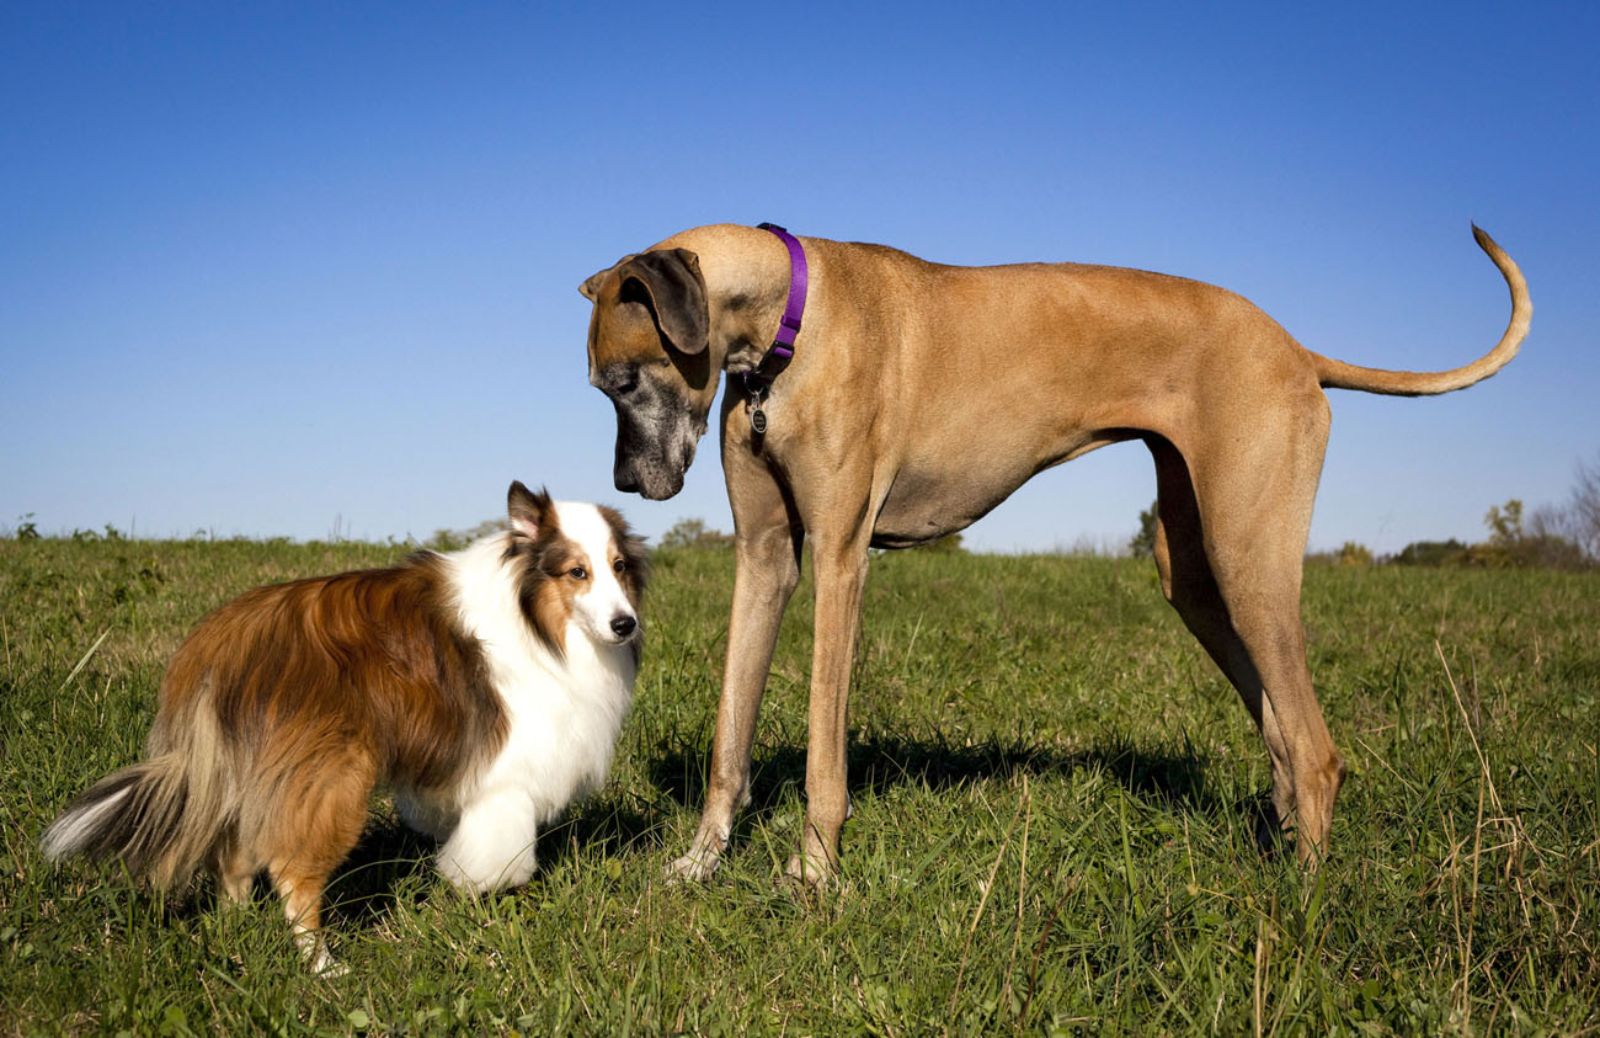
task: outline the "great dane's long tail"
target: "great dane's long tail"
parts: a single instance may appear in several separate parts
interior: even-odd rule
[[[1512,314],[1506,330],[1494,348],[1482,357],[1464,366],[1442,372],[1405,372],[1358,366],[1312,353],[1318,377],[1322,387],[1357,390],[1379,394],[1413,396],[1442,394],[1468,387],[1495,374],[1515,356],[1528,331],[1531,322],[1532,306],[1524,277],[1514,260],[1482,229],[1473,224],[1473,233],[1479,245],[1495,264],[1506,281],[1511,296]]]

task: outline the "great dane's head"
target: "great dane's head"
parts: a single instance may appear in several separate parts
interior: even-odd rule
[[[718,367],[709,351],[710,321],[706,288],[696,253],[683,248],[661,248],[628,256],[585,280],[579,291],[594,304],[588,335],[589,378],[614,404],[618,423],[614,476],[616,488],[655,500],[670,498],[681,489],[716,392]]]

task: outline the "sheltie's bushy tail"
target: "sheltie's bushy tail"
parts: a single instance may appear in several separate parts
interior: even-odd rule
[[[109,774],[77,798],[47,829],[40,844],[45,857],[56,862],[79,855],[97,860],[119,859],[131,874],[161,890],[183,885],[215,852],[221,838],[236,824],[237,808],[231,803],[229,755],[215,718],[202,701],[180,725],[158,725],[149,759]]]

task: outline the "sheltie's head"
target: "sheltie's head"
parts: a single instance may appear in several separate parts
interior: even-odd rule
[[[636,654],[640,633],[638,611],[648,574],[644,545],[615,510],[586,503],[552,501],[547,492],[533,493],[519,481],[511,483],[507,499],[511,530],[507,559],[522,562],[519,597],[523,613],[542,643],[558,655],[565,653],[568,627],[574,625],[597,645],[633,644]]]

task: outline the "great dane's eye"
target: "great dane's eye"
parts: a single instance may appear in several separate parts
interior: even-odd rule
[[[631,371],[613,383],[612,392],[616,397],[624,397],[635,391],[639,385],[637,372]]]
[[[576,580],[587,580],[588,574],[585,568],[581,566],[577,566],[570,569],[567,575]]]

